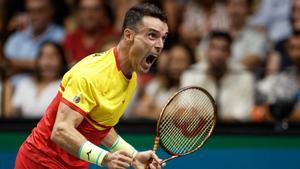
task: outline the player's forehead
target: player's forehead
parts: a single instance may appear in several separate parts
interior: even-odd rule
[[[144,16],[142,20],[140,26],[139,26],[141,30],[151,31],[149,30],[151,30],[159,32],[162,35],[164,35],[168,33],[168,28],[167,23],[164,22],[157,18],[149,16]]]

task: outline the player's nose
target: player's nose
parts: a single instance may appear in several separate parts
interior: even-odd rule
[[[156,52],[161,53],[162,50],[164,46],[163,40],[161,39],[160,39],[156,42],[155,46]]]

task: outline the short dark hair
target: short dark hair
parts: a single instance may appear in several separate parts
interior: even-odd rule
[[[122,32],[127,28],[129,28],[134,29],[137,24],[142,20],[144,16],[149,16],[160,19],[162,21],[166,23],[167,21],[167,17],[165,13],[159,8],[153,4],[149,3],[145,3],[133,7],[129,9],[126,13],[123,24],[122,28]]]
[[[209,36],[210,40],[217,38],[221,38],[227,41],[229,45],[230,46],[231,46],[232,40],[232,38],[228,32],[216,30],[212,30],[214,31],[211,31]]]

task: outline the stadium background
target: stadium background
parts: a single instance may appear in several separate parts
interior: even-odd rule
[[[201,150],[188,156],[172,160],[167,164],[166,169],[192,168],[211,169],[219,169],[223,168],[232,169],[296,169],[300,169],[300,128],[299,117],[292,117],[288,119],[289,124],[287,128],[278,125],[279,119],[270,116],[268,112],[263,115],[259,114],[266,112],[264,98],[258,96],[255,101],[250,119],[222,121],[218,121],[217,128],[213,135],[204,146]],[[0,0],[0,53],[1,97],[0,130],[0,169],[8,169],[13,168],[16,153],[20,145],[30,132],[37,122],[37,119],[31,119],[19,114],[8,115],[4,113],[6,101],[5,98],[6,90],[3,86],[5,81],[10,80],[13,70],[4,53],[4,49],[7,41],[12,34],[20,29],[23,29],[23,21],[27,23],[28,20],[22,20],[25,12],[26,13],[23,0]],[[155,131],[155,120],[143,120],[150,117],[146,115],[141,119],[137,118],[131,119],[127,112],[117,128],[121,135],[139,150],[144,150],[152,148]],[[56,11],[54,18],[55,22],[64,27],[66,31],[73,31],[76,27],[75,21],[78,8],[74,7],[68,8],[67,5],[78,0],[53,0]],[[166,45],[167,50],[171,48],[170,42],[183,39],[179,34],[179,23],[173,22],[176,17],[184,13],[180,10],[176,10],[178,6],[172,6],[174,1],[185,5],[193,0],[149,0],[168,11],[171,16],[171,24],[172,32],[167,40]],[[296,13],[300,11],[299,0],[253,0],[253,9],[259,9],[261,4],[267,5],[265,9],[270,11],[274,14],[278,14],[277,18],[269,18],[270,20],[283,19],[289,21],[290,17],[284,17],[280,14],[281,10],[288,4],[298,6]],[[273,58],[273,51],[282,52],[275,48],[276,44],[280,44],[279,39],[269,37],[269,42],[263,62],[257,66],[252,73],[256,76],[255,86],[261,81],[267,73],[268,58]],[[157,67],[151,71],[150,76],[146,75],[141,76],[140,82],[144,85],[152,78],[156,76],[157,71]],[[119,3],[123,5],[144,0],[102,0],[115,5]],[[167,155],[160,149],[157,154],[163,158]],[[21,20],[14,20],[15,14],[21,14]],[[285,71],[280,69],[274,72],[276,75]],[[288,113],[288,111],[282,110],[278,114],[283,114]],[[216,0],[216,2],[224,3],[228,0]],[[108,37],[108,42],[115,42],[115,38],[109,39]],[[14,25],[15,21],[20,21],[19,25]],[[63,21],[63,17],[67,17],[67,22]],[[288,9],[289,15],[293,9]],[[191,41],[190,47],[195,47]],[[199,57],[201,58],[203,53],[200,52]],[[291,32],[286,38],[293,35]],[[198,53],[195,48],[193,53]],[[272,8],[278,7],[278,11]],[[285,29],[278,29],[282,32]],[[238,93],[242,96],[245,93]],[[90,168],[97,168],[95,165]],[[253,16],[256,11],[252,11]],[[264,30],[268,36],[268,31]],[[270,4],[276,4],[271,7]],[[299,96],[297,101],[299,102],[300,98]],[[115,27],[119,28],[120,24]]]

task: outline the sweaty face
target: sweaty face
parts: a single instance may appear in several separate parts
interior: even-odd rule
[[[145,73],[149,71],[153,63],[154,63],[161,53],[164,46],[164,41],[167,35],[168,29],[168,28],[167,24],[159,19],[152,17],[148,17],[148,16],[143,18],[141,22],[137,27],[137,31],[134,33],[132,45],[129,52],[129,57],[131,66],[134,71]]]

